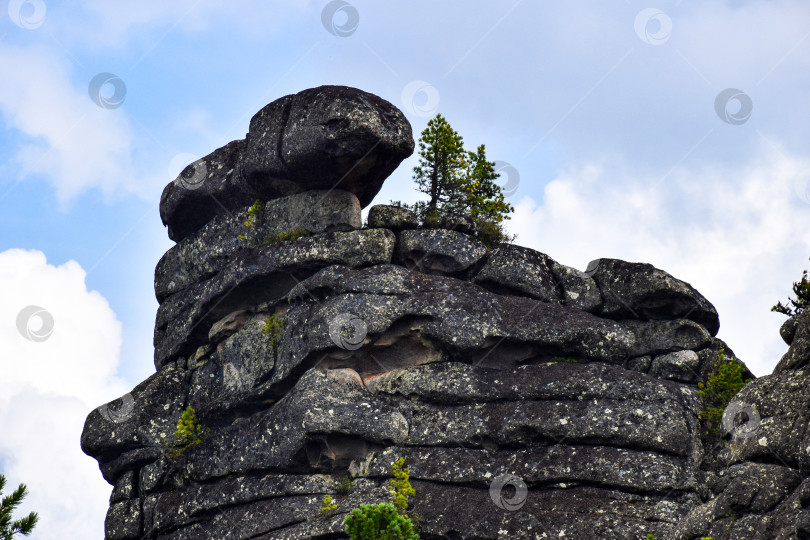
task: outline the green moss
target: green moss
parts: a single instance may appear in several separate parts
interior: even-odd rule
[[[557,356],[552,359],[553,363],[554,362],[578,363],[578,360],[573,358],[567,357]]]
[[[733,398],[751,379],[743,380],[744,366],[737,360],[725,360],[724,351],[720,350],[713,362],[712,370],[707,379],[706,383],[699,383],[699,389],[698,393],[702,399],[704,407],[699,416],[704,423],[709,433],[716,435],[722,435],[722,418],[725,408]]]
[[[268,245],[288,241],[292,241],[303,237],[307,237],[313,235],[310,232],[300,228],[296,228],[291,231],[274,233],[269,235],[262,241],[262,245]]]
[[[263,206],[261,201],[257,199],[254,203],[248,210],[248,215],[246,221],[242,223],[248,229],[248,233],[245,235],[239,235],[238,238],[250,242],[251,236],[250,232],[253,230],[262,216]]]
[[[337,494],[341,496],[346,496],[351,492],[354,487],[354,483],[347,477],[343,477],[338,481],[338,485],[336,491]]]
[[[272,313],[265,322],[265,326],[262,330],[262,334],[270,336],[270,341],[271,347],[275,348],[281,336],[283,329],[283,320]]]

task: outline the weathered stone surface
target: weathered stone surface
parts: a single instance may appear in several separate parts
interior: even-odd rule
[[[774,369],[774,373],[781,372],[798,368],[807,364],[810,359],[810,311],[804,311],[800,314],[795,316],[795,329],[788,351],[780,360]]]
[[[166,299],[158,309],[155,331],[155,363],[158,369],[174,358],[193,353],[196,348],[206,342],[211,325],[228,313],[284,297],[295,284],[313,273],[313,268],[339,263],[355,266],[387,263],[391,261],[395,239],[393,233],[385,229],[371,229],[349,232],[336,232],[242,250],[231,258],[228,266],[214,276]]]
[[[792,316],[784,322],[780,328],[780,335],[784,341],[787,345],[791,345],[797,330],[798,326],[799,316]]]
[[[175,181],[166,186],[161,197],[160,215],[171,239],[180,242],[216,217],[229,215],[252,204],[255,199],[265,201],[305,191],[338,189],[355,194],[363,206],[368,205],[382,186],[384,179],[415,149],[411,127],[402,112],[385,100],[357,89],[340,86],[323,86],[280,98],[269,104],[252,118],[246,139],[234,141],[186,167]]]
[[[142,538],[142,515],[139,499],[123,501],[111,504],[106,517],[105,524],[105,538],[109,540],[133,540]]]
[[[414,268],[422,272],[430,273],[453,274],[465,271],[474,265],[487,253],[487,249],[481,242],[470,236],[460,232],[442,229],[430,230],[403,230],[397,234],[397,245],[394,261],[409,268]]]
[[[629,318],[670,320],[677,318],[687,318],[701,324],[714,336],[719,331],[719,320],[716,310],[701,294],[688,284],[649,264],[624,262],[620,260],[603,258],[592,261],[584,272],[594,279],[600,289],[604,303],[601,312],[602,316],[617,319]]]
[[[184,371],[168,367],[153,375],[124,396],[98,408],[87,416],[81,439],[81,448],[87,454],[99,459],[102,473],[108,482],[115,485],[120,477],[140,464],[151,461],[163,455],[163,443],[168,435],[173,433],[182,410],[188,384],[188,374]],[[115,456],[115,460],[108,457]]]
[[[179,241],[198,230],[217,216],[251,205],[259,195],[241,181],[239,170],[239,160],[244,147],[244,140],[236,140],[187,166],[176,179],[165,187],[161,197],[159,210],[162,221],[168,228],[168,235],[172,240]]]
[[[506,244],[501,244],[489,253],[484,264],[474,277],[473,281],[489,289],[500,293],[526,295],[547,302],[561,302],[563,293],[561,284],[557,281],[557,276],[550,270],[551,260],[547,255],[525,247]]]
[[[390,205],[376,205],[370,208],[367,219],[369,228],[386,228],[396,232],[405,229],[416,229],[418,226],[418,220],[415,214],[408,209]]]
[[[252,118],[241,161],[241,172],[247,184],[266,197],[271,198],[314,189],[340,189],[352,192],[357,196],[362,206],[368,205],[380,189],[384,180],[415,149],[411,127],[404,114],[390,103],[372,94],[344,86],[321,86],[279,99],[265,107]]]
[[[155,273],[155,291],[159,303],[170,295],[181,291],[214,275],[222,269],[239,250],[265,242],[276,234],[299,230],[312,234],[340,231],[349,231],[361,228],[361,212],[358,200],[353,194],[339,190],[330,191],[310,191],[270,201],[262,205],[262,210],[255,215],[252,228],[248,229],[245,225],[248,215],[248,208],[242,208],[232,214],[215,218],[194,235],[183,240],[166,252],[158,263]]]
[[[670,353],[664,355],[658,356],[653,359],[648,372],[655,377],[683,382],[694,382],[699,378],[700,368],[700,359],[697,353],[691,350],[684,350]]]

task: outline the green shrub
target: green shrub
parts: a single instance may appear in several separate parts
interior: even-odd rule
[[[345,519],[345,531],[349,536],[351,540],[418,540],[418,535],[414,532],[413,525],[410,519],[400,514],[392,503],[382,503],[370,505],[364,504],[353,510]]]
[[[346,496],[351,492],[354,487],[354,483],[347,477],[343,477],[338,481],[338,485],[336,491],[337,494],[341,496]]]
[[[793,316],[801,313],[810,303],[810,281],[808,278],[808,271],[804,270],[800,281],[793,283],[792,289],[797,298],[794,299],[789,297],[786,305],[779,302],[771,308],[771,311],[778,312],[789,316]]]
[[[244,240],[249,240],[250,232],[255,227],[261,216],[263,208],[262,202],[257,199],[254,203],[248,210],[248,215],[247,220],[243,223],[248,230],[248,235],[239,235],[238,238]]]
[[[188,448],[191,446],[200,444],[204,435],[206,430],[199,422],[193,407],[189,406],[183,412],[177,424],[177,428],[174,434],[176,444],[168,444],[171,457],[177,457]]]
[[[744,366],[738,361],[725,359],[724,352],[722,348],[715,359],[706,383],[699,383],[699,394],[703,401],[704,407],[699,416],[705,423],[709,432],[716,435],[722,435],[722,418],[725,408],[733,398],[751,379],[743,379]]]
[[[274,349],[280,338],[283,330],[283,320],[277,317],[274,312],[266,321],[265,326],[262,330],[262,334],[270,336],[271,345]]]
[[[409,469],[404,466],[404,457],[399,457],[392,466],[392,473],[395,478],[389,480],[389,488],[394,505],[403,516],[408,517],[406,513],[408,505],[408,497],[415,495],[415,491],[412,487],[409,481]]]
[[[321,509],[321,514],[325,516],[329,516],[337,509],[337,505],[333,503],[333,499],[330,494],[326,494],[323,498],[323,503]]]
[[[311,236],[313,234],[303,229],[297,227],[291,231],[274,233],[267,236],[262,243],[262,245],[266,245],[295,240],[299,238]]]

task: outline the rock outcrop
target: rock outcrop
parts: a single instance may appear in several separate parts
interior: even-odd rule
[[[255,115],[245,141],[232,142],[187,168],[163,193],[160,215],[176,242],[156,268],[155,373],[121,398],[90,413],[80,441],[113,488],[105,527],[108,540],[161,539],[165,540],[343,538],[343,518],[359,504],[385,501],[392,462],[404,456],[416,494],[412,501],[423,538],[472,539],[521,538],[701,538],[810,538],[810,434],[805,433],[810,369],[806,364],[810,321],[801,318],[783,334],[793,342],[779,373],[750,382],[733,403],[746,418],[732,418],[725,448],[709,445],[701,427],[699,390],[721,348],[732,359],[732,350],[716,336],[720,323],[715,308],[690,285],[650,265],[599,258],[581,272],[529,248],[504,243],[489,251],[468,228],[420,229],[409,210],[382,205],[371,208],[366,227],[359,218],[389,173],[414,150],[411,129],[401,112],[376,96],[345,87],[322,87],[279,99]],[[178,454],[167,450],[182,412],[191,405],[206,431],[200,442]],[[324,516],[320,510],[324,494],[336,496],[337,512]],[[348,494],[338,484],[348,476],[354,483]]]

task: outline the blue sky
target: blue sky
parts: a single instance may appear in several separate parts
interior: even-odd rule
[[[284,95],[323,84],[353,85],[389,100],[406,113],[417,135],[436,112],[441,112],[472,147],[485,143],[490,158],[513,165],[511,203],[517,208],[508,226],[520,243],[580,269],[599,256],[649,262],[694,285],[720,310],[721,336],[758,376],[769,373],[786,349],[777,333],[783,317],[768,310],[778,300],[784,300],[810,255],[810,6],[800,1],[641,2],[425,1],[396,2],[299,0],[281,2],[189,0],[122,3],[91,0],[79,4],[44,0],[13,0],[0,13],[0,304],[0,370],[0,463],[12,486],[24,480],[32,491],[26,506],[44,514],[33,539],[63,537],[54,531],[73,531],[76,538],[101,538],[109,487],[77,444],[85,415],[99,404],[119,396],[153,372],[151,339],[157,305],[152,288],[154,265],[171,245],[156,209],[162,189],[186,163],[246,134],[250,117],[265,104]],[[29,305],[39,305],[53,315],[53,333],[44,341],[25,340],[15,322],[19,311]],[[411,176],[412,156],[388,180],[374,203],[418,200]],[[126,91],[103,85],[95,101],[121,106],[106,108],[91,100],[90,83],[100,72],[114,75]],[[735,98],[715,103],[727,88]]]

